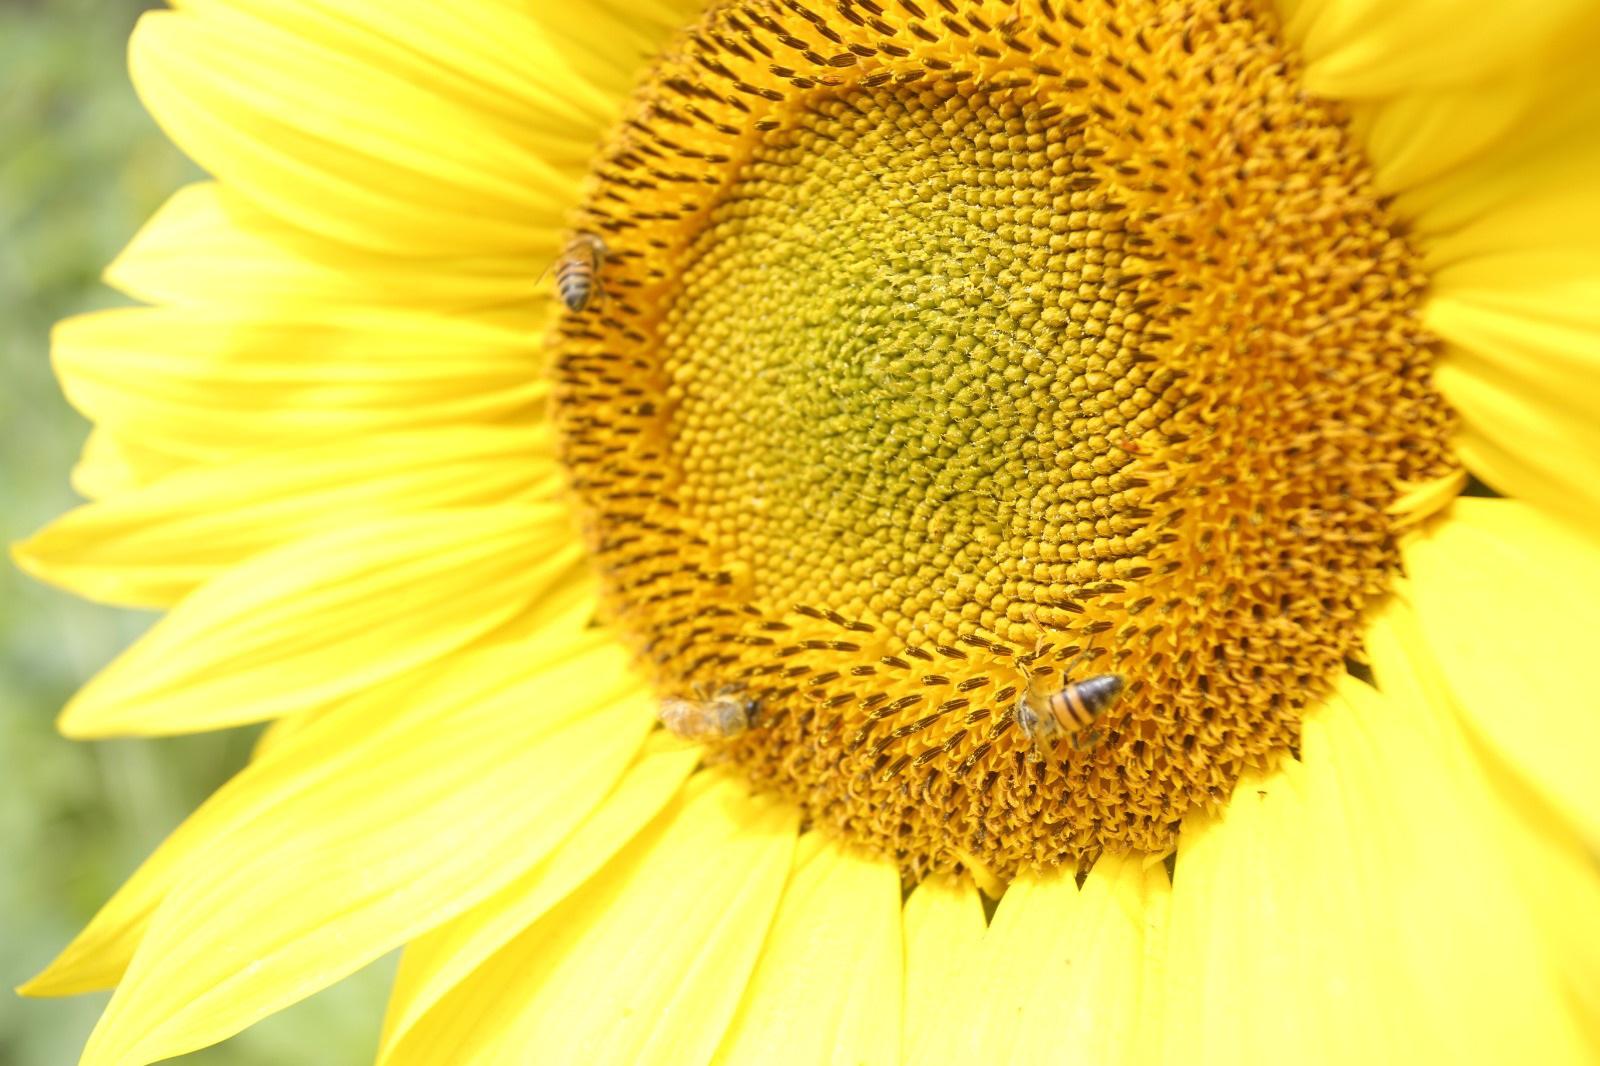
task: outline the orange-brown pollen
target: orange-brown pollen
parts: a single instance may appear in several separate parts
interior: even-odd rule
[[[1005,879],[1026,868],[1091,861],[1103,848],[1167,851],[1186,810],[1226,800],[1240,774],[1294,750],[1301,716],[1360,649],[1361,617],[1396,571],[1394,502],[1404,489],[1449,475],[1449,413],[1429,384],[1433,347],[1416,320],[1424,283],[1336,109],[1306,95],[1265,3],[939,0],[726,0],[713,5],[656,65],[600,157],[575,227],[606,242],[598,299],[555,331],[559,423],[613,623],[634,643],[664,698],[737,691],[756,708],[750,730],[711,749],[824,824],[893,856],[910,876],[977,863]],[[1123,676],[1127,692],[1085,735],[1040,751],[1014,725],[1017,699],[1099,672]]]

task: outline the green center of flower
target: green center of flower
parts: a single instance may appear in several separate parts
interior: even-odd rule
[[[766,598],[807,603],[826,588],[830,607],[914,641],[954,642],[965,623],[993,634],[1060,613],[1053,601],[1076,598],[1086,584],[1125,576],[1155,543],[1131,497],[1133,456],[1119,446],[1155,430],[1172,409],[1156,397],[1174,378],[1140,356],[1147,315],[1125,262],[1126,219],[1091,173],[1092,153],[1074,128],[1023,95],[924,83],[813,96],[790,128],[767,132],[686,249],[684,276],[659,333],[679,506],[718,551],[748,567]]]
[[[1007,877],[1024,868],[1091,861],[1105,847],[1166,850],[1186,809],[1225,799],[1241,772],[1292,752],[1300,718],[1359,648],[1361,614],[1395,572],[1393,501],[1406,487],[1446,475],[1449,415],[1427,382],[1433,352],[1414,315],[1423,284],[1337,114],[1299,91],[1294,63],[1254,4],[1056,4],[1028,14],[1008,5],[838,5],[836,14],[731,0],[714,5],[653,72],[599,163],[575,231],[602,239],[597,300],[563,320],[555,341],[565,448],[614,622],[653,673],[671,727],[711,739],[708,757],[739,763],[758,786],[790,795],[813,819],[892,855],[910,875],[968,864]]]

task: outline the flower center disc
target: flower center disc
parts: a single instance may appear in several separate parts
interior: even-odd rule
[[[753,708],[751,729],[712,748],[825,823],[894,857],[910,875],[976,864],[1006,878],[1025,868],[1091,861],[1103,848],[1169,849],[1185,810],[1226,799],[1240,774],[1294,749],[1300,715],[1358,649],[1361,615],[1396,570],[1392,505],[1403,489],[1447,475],[1448,412],[1429,384],[1432,349],[1415,316],[1424,283],[1335,111],[1306,96],[1266,8],[1251,3],[845,2],[830,4],[717,2],[658,64],[600,158],[575,229],[605,241],[594,300],[556,330],[557,418],[613,622],[636,645],[664,698],[736,694]],[[1126,685],[1110,709],[1050,742],[1017,725],[1019,699],[1041,708],[1071,682],[1109,673]]]

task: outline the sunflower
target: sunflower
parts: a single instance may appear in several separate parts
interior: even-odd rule
[[[16,548],[24,569],[92,598],[170,612],[65,708],[68,736],[157,735],[269,722],[251,762],[175,831],[25,993],[116,989],[83,1062],[144,1064],[216,1042],[403,946],[380,1062],[1590,1062],[1600,1046],[1599,720],[1588,663],[1600,624],[1600,92],[1588,68],[1600,31],[1590,0],[1487,5],[1456,0],[597,0],[591,3],[193,0],[143,18],[131,44],[132,77],[153,115],[215,179],[180,191],[108,270],[111,283],[148,304],[63,322],[53,355],[66,394],[95,424],[74,482],[91,501]]]

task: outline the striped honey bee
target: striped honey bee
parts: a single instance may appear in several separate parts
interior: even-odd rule
[[[600,292],[598,277],[608,253],[605,243],[598,235],[579,231],[568,242],[557,263],[555,270],[557,292],[569,311],[580,312],[588,308],[596,293]]]
[[[727,739],[737,736],[749,728],[757,705],[755,700],[745,698],[730,690],[723,690],[708,699],[671,697],[662,700],[658,716],[666,729],[681,738],[696,741]]]
[[[1015,720],[1022,731],[1039,749],[1049,749],[1061,738],[1077,742],[1094,722],[1117,702],[1126,686],[1121,675],[1107,673],[1091,676],[1078,681],[1068,682],[1063,688],[1043,696],[1037,695],[1031,685],[1026,687],[1015,708]]]

